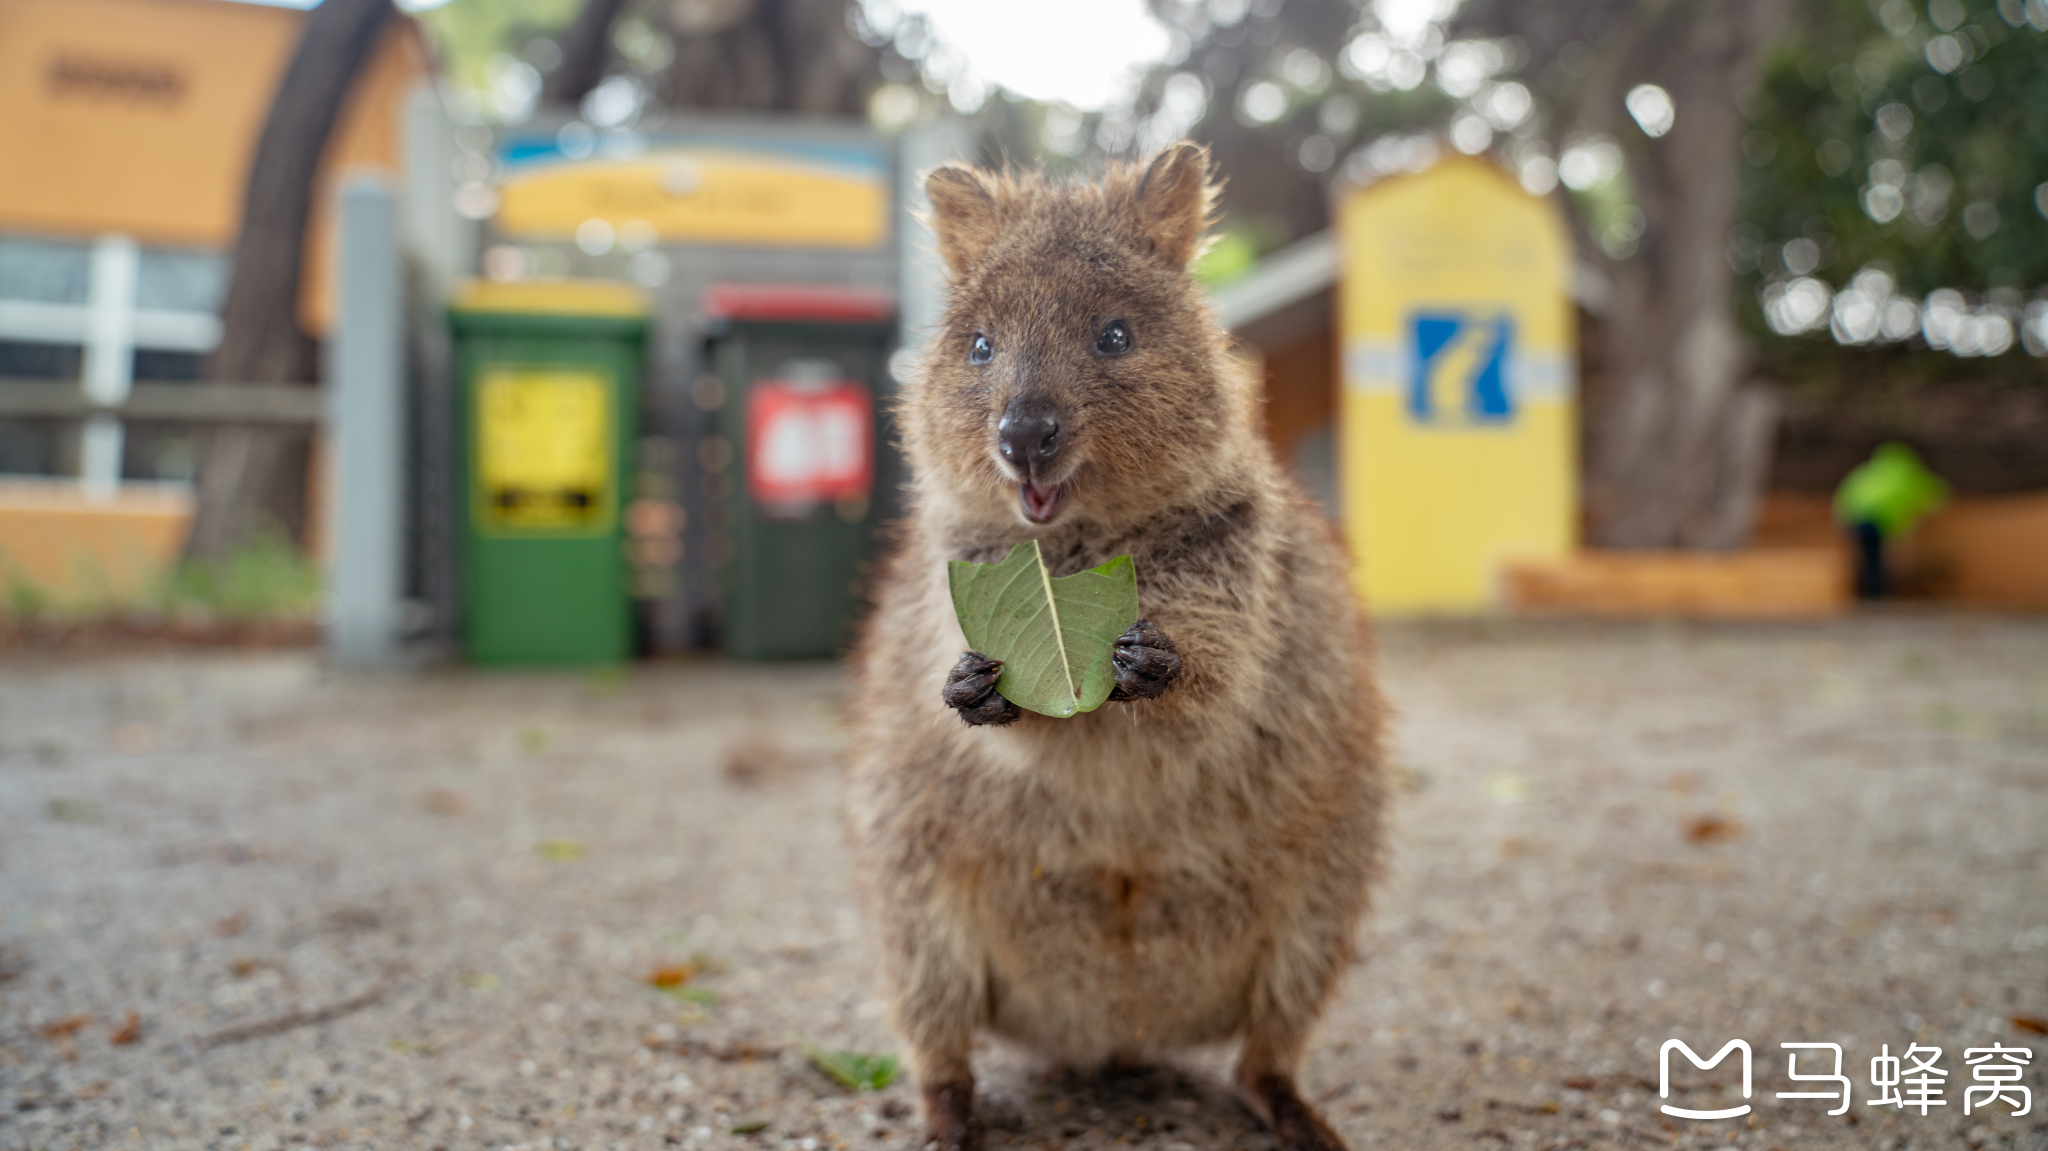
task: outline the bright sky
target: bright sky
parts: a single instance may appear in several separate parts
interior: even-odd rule
[[[965,58],[969,70],[984,80],[1030,98],[1048,102],[1063,101],[1081,110],[1094,110],[1132,91],[1139,71],[1169,51],[1169,33],[1148,11],[1144,0],[894,0],[900,11],[925,13],[941,42]],[[436,6],[446,0],[398,0],[402,9],[417,10]],[[317,0],[244,0],[293,7],[310,7]]]
[[[1168,52],[1169,32],[1148,12],[1144,0],[897,0],[904,11],[925,13],[940,41],[966,58],[969,68],[981,78],[1023,96],[1047,102],[1062,101],[1084,110],[1095,110],[1132,90],[1136,73]]]
[[[309,8],[315,6],[320,0],[236,0],[236,2],[250,3],[293,8]],[[441,6],[449,0],[394,0],[402,11],[420,11]]]

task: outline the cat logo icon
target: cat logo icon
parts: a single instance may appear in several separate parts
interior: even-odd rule
[[[1676,1048],[1696,1067],[1702,1070],[1709,1070],[1719,1065],[1730,1052],[1737,1049],[1741,1051],[1742,1095],[1745,1100],[1752,1095],[1751,1050],[1746,1041],[1739,1039],[1729,1041],[1710,1059],[1704,1060],[1683,1041],[1671,1038],[1659,1050],[1659,1097],[1670,1097],[1670,1054]],[[1709,1120],[1739,1117],[1750,1112],[1751,1106],[1746,1103],[1737,1107],[1718,1110],[1698,1110],[1662,1105],[1659,1110],[1666,1115],[1682,1118]]]

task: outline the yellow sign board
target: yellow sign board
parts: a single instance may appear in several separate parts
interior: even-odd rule
[[[1357,587],[1370,608],[1389,613],[1480,611],[1497,604],[1499,568],[1507,560],[1561,558],[1575,547],[1577,509],[1576,378],[1567,239],[1553,209],[1486,161],[1458,158],[1419,174],[1389,178],[1345,195],[1338,210],[1342,269],[1339,292],[1343,363],[1341,467],[1346,528],[1358,556]]]
[[[746,149],[678,146],[653,148],[636,156],[568,161],[553,157],[514,166],[501,185],[496,229],[513,238],[560,239],[572,236],[584,222],[597,218],[618,229],[641,221],[667,241],[818,247],[863,250],[880,247],[888,237],[891,187],[880,166],[841,165]]]
[[[477,523],[487,533],[514,532],[597,533],[610,529],[615,508],[612,393],[605,376],[597,371],[558,368],[492,367],[483,371],[476,393],[475,431],[479,501]]]

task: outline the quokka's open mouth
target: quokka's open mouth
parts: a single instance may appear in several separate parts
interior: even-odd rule
[[[1019,485],[1021,506],[1027,519],[1034,524],[1049,524],[1057,515],[1064,501],[1065,495],[1064,484],[1045,484],[1034,481],[1028,481]]]

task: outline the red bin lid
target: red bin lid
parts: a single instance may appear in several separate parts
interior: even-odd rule
[[[705,317],[715,320],[764,320],[826,322],[889,322],[897,315],[895,294],[882,289],[803,284],[741,284],[719,283],[705,287],[699,302]]]

